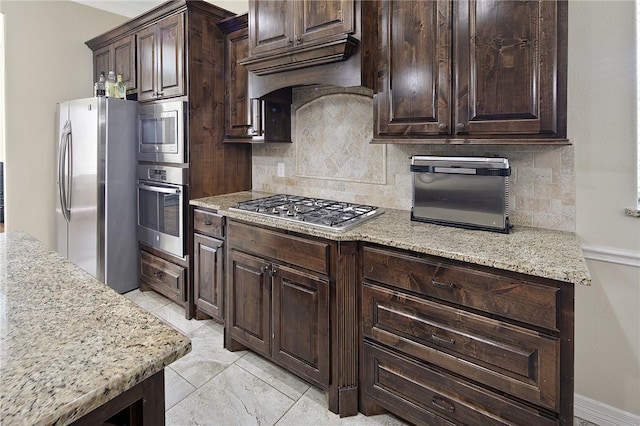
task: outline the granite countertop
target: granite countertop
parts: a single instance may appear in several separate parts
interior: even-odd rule
[[[191,350],[190,340],[152,315],[141,309],[87,273],[49,249],[28,234],[20,232],[0,233],[0,424],[66,424],[79,418],[159,371]]]
[[[361,241],[381,244],[389,246],[500,269],[577,284],[591,285],[591,278],[579,243],[574,233],[522,226],[514,226],[509,234],[470,230],[411,221],[409,211],[389,209],[384,209],[385,213],[345,232],[334,232],[296,222],[286,221],[271,217],[254,215],[228,209],[239,202],[271,195],[268,193],[248,191],[190,200],[191,205],[217,210],[226,216],[254,223],[339,241]]]

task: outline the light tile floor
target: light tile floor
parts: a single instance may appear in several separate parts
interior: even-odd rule
[[[408,424],[391,415],[365,416],[360,414],[342,419],[328,410],[325,397],[322,391],[249,351],[230,352],[223,348],[223,326],[211,320],[185,320],[183,309],[157,293],[135,290],[124,295],[130,300],[187,335],[192,340],[192,352],[165,368],[166,426],[216,425],[233,426],[257,425],[261,426],[338,425],[358,426],[371,425],[403,426]],[[589,422],[576,418],[574,426],[593,426]]]

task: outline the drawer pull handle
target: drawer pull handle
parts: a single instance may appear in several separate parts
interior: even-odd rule
[[[157,271],[153,273],[154,276],[159,278],[163,276],[164,276],[164,271]]]
[[[439,288],[448,289],[455,289],[456,287],[457,286],[453,283],[445,283],[434,280],[432,280],[431,283],[434,286]]]
[[[446,411],[450,413],[454,413],[455,411],[455,406],[451,403],[447,401],[443,398],[438,396],[434,396],[432,399],[432,405],[441,410],[442,410]]]
[[[455,339],[450,339],[444,338],[439,336],[434,333],[432,333],[431,336],[432,340],[438,343],[440,343],[450,345],[455,345]]]
[[[204,220],[200,223],[203,225],[208,226],[212,225],[213,222],[208,220]]]

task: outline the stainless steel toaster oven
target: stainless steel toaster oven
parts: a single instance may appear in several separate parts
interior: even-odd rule
[[[476,157],[413,156],[411,160],[411,170],[413,178],[413,205],[411,215],[411,220],[465,228],[508,233],[510,228],[508,212],[509,208],[509,188],[508,181],[511,171],[507,158]]]

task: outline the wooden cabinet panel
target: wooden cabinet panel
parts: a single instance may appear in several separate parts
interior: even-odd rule
[[[224,216],[208,211],[198,209],[194,209],[194,231],[214,237],[223,238],[224,234],[223,230],[224,224]]]
[[[265,1],[249,0],[250,55],[258,55],[266,53],[319,42],[323,39],[344,34],[349,34],[355,32],[355,5],[354,0],[275,0]]]
[[[558,133],[556,110],[559,94],[556,89],[557,57],[557,1],[518,1],[482,0],[455,2],[454,13],[457,44],[456,55],[458,77],[456,119],[456,132],[470,134],[519,134]]]
[[[209,315],[220,322],[224,319],[224,310],[223,303],[224,297],[223,268],[223,241],[194,233],[194,297],[197,309]]]
[[[116,75],[122,75],[122,81],[125,85],[128,91],[135,91],[137,87],[136,84],[136,75],[135,56],[136,52],[135,39],[135,35],[132,34],[113,43],[113,53],[114,63],[113,67]]]
[[[154,99],[155,97],[157,83],[156,81],[157,77],[156,46],[156,28],[152,26],[137,33],[137,71],[138,93],[138,100],[141,101]]]
[[[227,235],[232,246],[247,252],[293,265],[324,274],[328,274],[329,248],[329,243],[290,235],[236,222],[229,222],[227,229]]]
[[[559,340],[533,331],[401,293],[365,283],[363,287],[363,330],[364,336],[431,363],[533,403],[555,410],[559,403],[559,359],[560,345]]]
[[[248,83],[249,71],[242,65],[237,62],[249,56],[249,49],[248,28],[244,28],[230,33],[226,36],[226,54],[225,58],[226,64],[225,78],[226,91],[225,135],[229,138],[247,138],[252,136],[255,130],[252,116],[251,103],[248,97]]]
[[[99,81],[100,75],[103,71],[106,79],[108,75],[108,71],[112,69],[112,56],[111,51],[113,46],[109,45],[104,47],[93,52],[94,62],[94,82]]]
[[[387,0],[378,3],[378,27],[376,47],[378,85],[374,100],[374,140],[413,143],[422,140],[426,143],[546,143],[566,144],[567,2],[562,0],[513,1],[491,0],[437,1],[403,0]]]
[[[418,425],[451,424],[496,425],[532,425],[549,426],[559,424],[558,419],[547,416],[534,408],[514,401],[428,365],[419,363],[370,343],[364,343],[362,360],[364,375],[362,379],[365,392],[382,406],[396,412],[401,412],[403,417]]]
[[[184,52],[184,14],[180,13],[163,19],[153,25],[142,30],[137,33],[138,74],[138,101],[145,101],[185,95]]]
[[[399,288],[472,308],[492,314],[532,324],[552,330],[558,330],[558,288],[487,272],[482,270],[458,266],[438,258],[415,257],[399,252],[371,247],[364,247],[364,275],[366,279],[395,286]]]
[[[272,265],[273,281],[273,358],[283,363],[303,377],[324,388],[329,385],[329,284],[327,280],[280,265]]]
[[[287,0],[271,0],[265,1],[249,0],[249,27],[251,44],[250,49],[251,55],[255,55],[278,49],[285,48],[293,44],[294,22],[294,2]]]
[[[157,47],[158,61],[158,78],[157,97],[168,97],[179,96],[185,93],[184,86],[184,14],[179,14],[174,16],[163,19],[157,25],[158,43]]]
[[[428,1],[400,1],[384,1],[379,12],[382,24],[380,28],[379,77],[378,87],[381,89],[374,99],[376,112],[375,117],[376,132],[380,135],[398,135],[418,137],[450,132],[451,80],[451,26],[450,17],[451,5],[448,0]]]
[[[141,250],[139,259],[140,263],[140,280],[165,296],[182,304],[186,301],[185,290],[185,268],[179,266],[146,252]]]
[[[227,284],[228,298],[228,310],[227,327],[232,338],[266,356],[271,356],[271,278],[268,274],[270,264],[264,260],[230,249],[228,263],[229,267]]]
[[[295,31],[296,43],[302,44],[339,34],[348,34],[354,32],[355,28],[355,5],[353,0],[327,0],[323,1],[311,0],[303,0],[297,2],[300,9],[296,12],[298,19],[296,22],[297,27]]]

